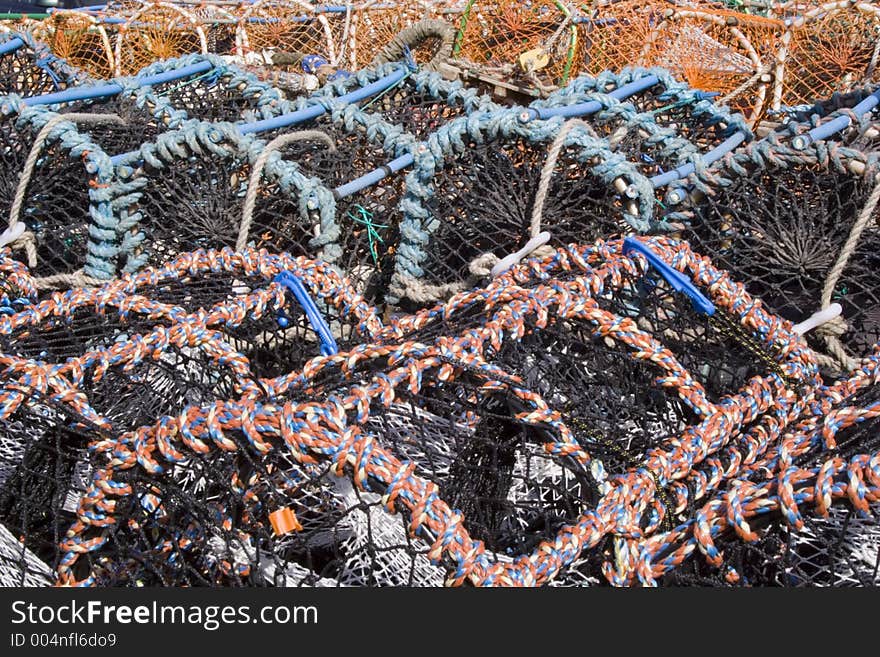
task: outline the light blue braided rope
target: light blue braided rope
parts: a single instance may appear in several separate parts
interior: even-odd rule
[[[81,163],[85,168],[85,177],[89,182],[88,234],[87,251],[84,255],[83,274],[94,278],[107,279],[114,277],[119,251],[116,222],[108,195],[108,186],[113,178],[113,169],[108,155],[72,122],[62,121],[52,128],[47,139],[47,144],[57,144],[59,149],[64,152],[71,161],[72,167]],[[16,128],[37,134],[50,119],[59,115],[44,106],[25,107],[20,97],[8,96],[0,104],[0,112],[5,116],[16,116]]]
[[[417,281],[425,275],[423,264],[427,258],[427,248],[444,218],[433,216],[429,209],[434,192],[434,176],[450,161],[469,147],[470,143],[483,144],[488,142],[524,139],[534,144],[550,145],[566,121],[558,116],[548,120],[521,121],[522,108],[510,108],[495,111],[475,112],[444,125],[416,148],[414,169],[407,175],[405,194],[399,205],[401,214],[400,239],[395,257],[395,266],[390,289],[389,302],[396,303],[409,294],[410,281]],[[586,164],[585,174],[599,178],[611,187],[617,179],[625,179],[636,192],[637,215],[623,210],[622,217],[636,232],[644,232],[658,227],[654,217],[654,191],[650,181],[639,173],[636,167],[623,156],[612,151],[607,140],[598,138],[577,126],[566,137],[565,146],[576,148],[576,161]]]
[[[109,190],[114,208],[119,216],[118,227],[121,232],[121,245],[126,257],[124,271],[135,272],[150,261],[151,251],[145,242],[146,236],[139,226],[143,219],[136,207],[143,194],[150,193],[149,176],[161,176],[161,170],[175,161],[196,157],[235,161],[252,165],[262,152],[267,142],[252,135],[241,135],[234,124],[190,120],[177,130],[164,133],[125,158],[116,166],[117,177]],[[283,193],[296,197],[300,217],[312,224],[314,213],[318,214],[322,233],[309,243],[324,260],[332,264],[339,259],[341,252],[338,242],[341,232],[336,220],[336,207],[332,192],[320,180],[303,174],[294,163],[283,160],[280,153],[274,152],[269,155],[262,174],[268,183],[276,182]]]
[[[249,122],[271,117],[290,112],[291,108],[280,91],[274,87],[260,80],[256,76],[229,63],[222,57],[210,54],[191,54],[176,58],[157,62],[149,65],[130,78],[117,79],[116,81],[125,86],[124,80],[130,81],[130,86],[138,86],[139,79],[207,61],[215,67],[207,74],[210,82],[238,94],[243,98],[251,101],[252,106],[242,113],[242,121]],[[185,112],[187,108],[176,108]],[[184,85],[187,80],[181,80]]]
[[[464,86],[460,81],[447,80],[437,73],[410,69],[405,63],[395,62],[361,70],[346,79],[330,81],[315,92],[314,96],[333,97],[339,96],[359,86],[364,86],[406,67],[411,73],[400,83],[409,86],[415,91],[444,102],[451,107],[462,107],[466,114],[475,111],[486,111],[500,108],[490,97],[473,88]]]

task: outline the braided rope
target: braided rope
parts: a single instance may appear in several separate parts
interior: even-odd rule
[[[330,136],[320,130],[303,130],[280,135],[266,144],[253,166],[247,189],[239,232],[236,244],[236,250],[242,250],[246,247],[260,183],[262,172],[272,152],[279,150],[291,143],[298,141],[321,141],[331,152],[336,150],[335,142]]]

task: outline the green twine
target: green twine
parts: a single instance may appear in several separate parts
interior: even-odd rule
[[[378,266],[378,255],[376,246],[376,242],[380,243],[384,245],[384,241],[375,228],[386,229],[390,226],[373,223],[373,214],[357,203],[355,206],[359,216],[355,216],[349,211],[346,215],[355,222],[366,226],[370,251],[375,265]]]
[[[692,97],[688,99],[684,99],[668,105],[652,110],[649,113],[652,115],[672,109],[696,103],[698,99],[696,97]]]
[[[397,87],[403,83],[406,79],[412,75],[413,71],[409,69],[402,78],[393,84],[386,88],[380,93],[376,95],[367,103],[360,108],[365,109],[369,108],[372,104]]]

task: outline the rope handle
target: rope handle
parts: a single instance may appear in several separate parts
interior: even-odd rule
[[[293,272],[288,270],[278,274],[273,280],[292,294],[304,311],[311,326],[319,338],[321,345],[320,351],[323,356],[332,356],[340,351],[329,327],[299,278]],[[279,325],[283,328],[289,327],[289,318],[281,311],[278,318]]]
[[[714,315],[716,309],[713,303],[695,287],[692,281],[680,272],[674,269],[643,243],[633,237],[624,238],[623,253],[627,254],[634,251],[640,253],[648,262],[676,291],[684,294],[690,298],[694,309],[699,312],[708,316]]]
[[[300,130],[279,135],[266,144],[252,167],[251,173],[248,183],[236,245],[236,251],[243,251],[247,245],[262,176],[262,172],[268,162],[269,155],[293,142],[313,140],[323,143],[331,152],[336,152],[336,143],[327,133],[317,130]]]

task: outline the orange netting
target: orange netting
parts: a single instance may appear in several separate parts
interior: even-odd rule
[[[312,4],[295,0],[281,1],[277,0],[258,0],[254,4],[246,7],[242,13],[238,41],[239,54],[270,52],[282,52],[296,54],[322,54],[333,60],[332,53],[335,48],[335,42],[330,24],[326,16],[316,11]]]
[[[120,26],[115,45],[116,75],[131,75],[148,65],[158,60],[176,57],[192,53],[207,52],[207,42],[204,31],[195,17],[186,10],[166,3],[158,3],[151,5],[146,5],[132,14],[124,24]]]
[[[380,48],[388,43],[402,30],[421,20],[438,18],[439,3],[420,0],[411,0],[393,4],[379,0],[369,0],[362,5],[358,6],[351,23],[348,49],[351,63],[356,67],[368,66]],[[413,55],[418,63],[426,63],[433,56],[435,44],[429,40],[413,50]]]
[[[876,72],[880,35],[880,7],[863,3],[854,6],[847,2],[836,2],[817,7],[800,18],[795,18],[787,37],[789,41],[786,51],[780,53],[780,68],[777,78],[777,104],[789,106],[812,102],[829,96],[836,91],[846,92],[864,86],[879,79]]]
[[[85,71],[95,78],[110,78],[114,72],[114,57],[112,45],[105,29],[96,19],[78,11],[58,11],[33,27],[35,37],[49,46],[54,54],[64,59],[70,64]]]
[[[517,0],[497,0],[493,2],[470,0],[463,10],[460,33],[456,45],[456,54],[469,61],[506,71],[532,73],[544,84],[559,84],[575,73],[574,64],[577,54],[577,30],[568,10],[562,3],[554,0],[536,0],[527,4]]]
[[[664,66],[695,88],[714,92],[755,123],[769,111],[808,102],[875,83],[880,41],[880,4],[868,2],[798,0],[786,3],[744,1],[735,11],[727,3],[704,0],[588,0],[577,4],[555,0],[368,0],[335,8],[302,0],[243,0],[239,3],[188,0],[142,2],[125,0],[88,15],[70,11],[57,12],[44,21],[6,21],[7,26],[30,29],[58,55],[94,75],[129,74],[161,58],[203,51],[261,60],[276,52],[320,55],[339,67],[354,69],[366,66],[400,31],[423,19],[443,19],[457,29],[455,53],[460,59],[498,78],[513,78],[545,90],[581,73],[615,72],[629,66]],[[422,64],[432,57],[438,44],[429,38],[412,53]]]

